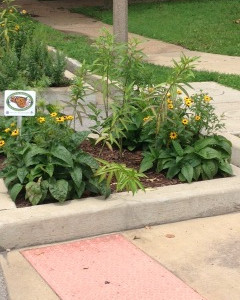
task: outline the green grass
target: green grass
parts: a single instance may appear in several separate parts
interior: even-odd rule
[[[87,60],[85,61],[90,64],[97,58],[96,53],[94,47],[91,46],[91,41],[85,37],[77,35],[67,34],[58,31],[40,23],[37,23],[38,31],[38,36],[40,40],[43,39],[47,44],[56,48],[61,51],[66,55],[70,57],[74,58],[80,61]],[[240,90],[240,76],[236,75],[218,74],[220,73],[194,71],[195,79],[192,81],[214,81],[223,85],[234,88]],[[170,75],[172,69],[167,67],[158,66],[146,63],[145,62],[146,70],[146,78],[148,78],[150,73],[154,83],[158,83],[165,82],[167,77]]]
[[[182,1],[176,0],[159,3],[135,4],[129,6],[129,31],[135,33],[148,37],[157,39],[183,46],[191,50],[195,50],[213,53],[240,56],[240,24],[234,22],[240,18],[240,0],[184,0]],[[82,13],[95,18],[99,19],[108,24],[112,24],[112,10],[108,11],[104,10],[100,7],[81,7],[70,10],[74,12]]]

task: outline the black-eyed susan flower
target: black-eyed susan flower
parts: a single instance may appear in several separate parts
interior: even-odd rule
[[[53,112],[49,115],[52,117],[56,117],[57,115],[57,113],[55,112]]]
[[[198,115],[196,115],[195,118],[196,121],[198,121],[202,118]]]
[[[169,98],[168,97],[167,102],[168,104],[172,104],[174,102]]]
[[[210,96],[206,95],[204,97],[204,101],[206,102],[210,102],[211,98]]]
[[[37,119],[39,123],[44,123],[46,121],[44,117],[40,117]]]
[[[26,13],[27,15],[27,11],[26,10],[22,10],[21,13],[25,15]]]
[[[185,104],[186,106],[190,107],[192,105],[192,101],[191,98],[186,97],[184,98]]]
[[[20,27],[21,26],[17,25],[15,27],[15,31],[19,31]]]
[[[71,115],[68,115],[67,118],[67,120],[73,120],[75,118]]]
[[[13,13],[13,10],[11,9],[10,8],[9,13]]]
[[[56,120],[59,124],[60,123],[64,122],[64,117],[57,117]]]
[[[16,129],[12,131],[11,136],[18,136],[19,135],[19,131],[20,130]]]
[[[167,94],[167,97],[171,97],[171,93],[169,91]]]
[[[10,127],[15,127],[16,123],[14,122],[13,121],[10,125]]]
[[[0,147],[3,147],[5,145],[5,141],[4,140],[0,140]]]
[[[3,131],[6,133],[10,132],[12,130],[9,128],[7,128]]]
[[[173,104],[168,104],[168,109],[173,109],[174,108]]]
[[[189,122],[188,119],[184,118],[183,120],[182,118],[182,124],[184,125],[188,125]]]
[[[173,140],[177,138],[177,136],[178,136],[176,132],[171,132],[169,136],[171,140],[172,139]]]
[[[1,27],[5,27],[5,24],[3,23],[2,22]]]

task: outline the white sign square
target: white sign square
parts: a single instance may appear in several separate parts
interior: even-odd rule
[[[4,102],[4,115],[7,116],[34,116],[35,114],[36,98],[36,92],[34,91],[9,90],[8,90],[5,91]]]

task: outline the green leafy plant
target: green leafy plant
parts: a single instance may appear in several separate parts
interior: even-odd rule
[[[193,144],[182,147],[178,141],[173,140],[169,148],[161,149],[160,150],[154,149],[144,153],[144,157],[140,167],[140,172],[143,172],[152,168],[156,169],[157,172],[166,171],[166,176],[170,179],[176,176],[182,181],[192,182],[194,180],[196,181],[200,179],[206,180],[207,179],[211,179],[218,175],[225,176],[232,175],[232,170],[229,162],[231,155],[231,144],[225,137],[218,135],[214,135],[212,136],[202,137]]]
[[[9,190],[12,199],[15,201],[20,192],[24,193],[26,198],[34,205],[53,199],[56,201],[63,202],[68,199],[81,198],[84,192],[97,194],[101,194],[106,197],[111,193],[104,182],[99,183],[94,175],[98,167],[98,163],[92,156],[77,148],[80,144],[87,136],[90,132],[78,132],[71,135],[68,142],[71,146],[67,147],[59,143],[55,145],[51,143],[41,146],[27,142],[20,138],[7,144],[4,150],[7,156],[7,166],[2,172],[1,176],[5,179],[5,183]]]
[[[140,189],[144,191],[146,191],[145,190],[141,182],[140,183],[140,178],[146,176],[142,173],[140,173],[135,170],[131,168],[127,168],[126,165],[110,162],[105,161],[101,159],[96,159],[99,161],[101,165],[100,167],[95,174],[95,176],[99,177],[99,182],[106,180],[107,185],[109,188],[113,178],[115,178],[116,182],[116,192],[125,190],[130,191],[134,194]]]

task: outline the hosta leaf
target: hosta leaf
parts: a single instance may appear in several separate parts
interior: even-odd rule
[[[190,164],[186,164],[183,168],[182,166],[181,172],[184,177],[185,177],[188,182],[188,183],[192,182],[193,176],[193,168]]]
[[[77,186],[75,186],[75,190],[77,194],[78,198],[81,198],[83,193],[85,190],[85,186],[86,186],[85,182],[81,182],[81,184]]]
[[[33,204],[31,205],[36,205],[41,201],[42,197],[42,191],[40,186],[40,182],[29,182],[26,186],[26,193],[25,197]]]
[[[196,142],[195,141],[194,148],[196,152],[198,152],[202,149],[208,146],[215,145],[217,144],[217,142],[214,137],[206,137],[201,139]]]
[[[208,147],[201,149],[197,154],[202,157],[206,159],[215,159],[213,158],[221,159],[221,153],[218,151],[212,148]]]
[[[10,171],[4,176],[6,176],[4,181],[6,186],[8,187],[10,183],[14,181],[17,177],[17,169],[15,169]]]
[[[82,182],[82,169],[79,167],[75,167],[71,172],[70,170],[70,174],[74,183],[77,187],[80,187]]]
[[[56,146],[58,147],[53,148],[51,152],[52,156],[53,156],[59,159],[60,160],[64,161],[68,166],[73,167],[73,162],[71,153],[63,146],[61,145]]]
[[[146,155],[143,159],[140,165],[139,173],[140,172],[144,172],[152,168],[153,166],[154,160],[155,160],[153,156],[151,155]]]
[[[79,146],[85,139],[86,141],[86,139],[90,133],[90,131],[80,131],[82,132],[77,132],[73,134],[72,139],[73,143],[77,146]]]
[[[79,153],[76,160],[80,163],[83,164],[87,165],[88,166],[93,169],[97,169],[99,166],[95,158],[93,158],[90,154],[83,152],[81,153]]]
[[[22,182],[23,184],[25,177],[26,179],[26,177],[28,173],[28,171],[26,167],[21,167],[23,168],[18,168],[17,172],[17,176],[21,184]]]
[[[49,190],[51,194],[54,198],[60,202],[64,202],[67,198],[68,192],[68,183],[67,181],[63,179],[57,180],[52,179],[49,183]]]
[[[13,201],[15,201],[18,195],[21,191],[23,187],[24,186],[18,183],[16,184],[9,190],[10,194],[11,197]]]
[[[177,155],[179,156],[183,156],[184,152],[179,142],[173,140],[172,143],[173,146],[175,151],[176,151]]]
[[[171,179],[177,175],[180,171],[181,170],[179,166],[175,165],[169,168],[166,177],[167,175],[167,178]]]
[[[218,168],[216,163],[210,160],[208,161],[204,161],[202,164],[202,168],[208,178],[208,179],[212,179],[217,173],[218,172]]]
[[[219,169],[221,170],[225,173],[231,175],[233,175],[232,167],[231,166],[228,162],[222,161],[221,161],[219,165]]]
[[[199,166],[194,167],[193,175],[193,179],[196,181],[198,180],[201,174],[202,169],[201,166],[202,165],[197,165]]]

